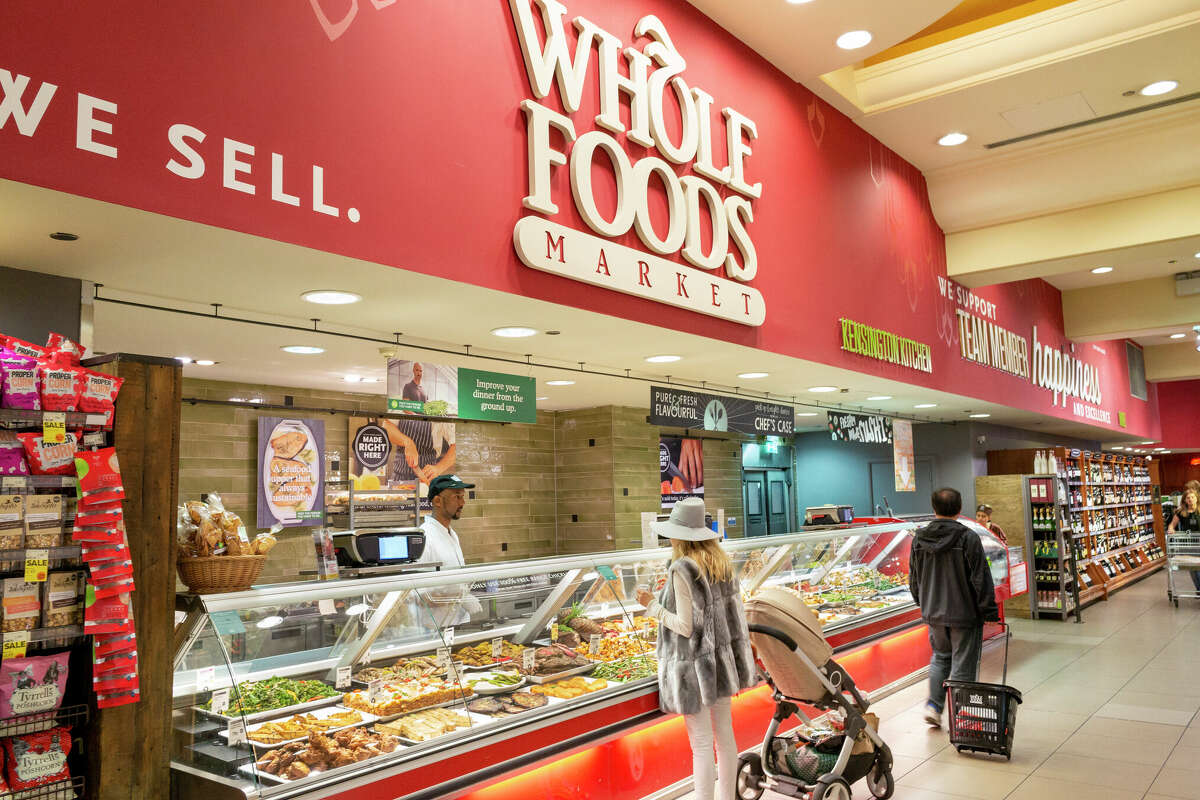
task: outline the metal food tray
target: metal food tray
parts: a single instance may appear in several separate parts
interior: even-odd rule
[[[434,674],[443,676],[447,678],[456,677],[469,670],[468,668],[460,662],[451,662],[451,669],[446,671]],[[369,688],[369,682],[360,680],[356,678],[352,678],[351,683],[352,687],[363,689]],[[394,678],[386,678],[380,679],[386,682],[401,680],[405,679],[392,677]]]
[[[511,685],[499,686],[492,686],[482,687],[479,683],[469,689],[477,695],[493,696],[505,694],[517,691],[523,687],[528,683],[529,676],[522,675],[520,681]],[[464,691],[469,687],[464,686]]]
[[[217,713],[199,706],[194,706],[193,709],[206,716],[227,722],[243,718],[247,724],[254,722],[266,721],[277,717],[300,713],[329,705],[333,705],[341,702],[345,693],[339,693],[330,697],[318,699],[299,704],[242,715],[230,715]]]
[[[378,717],[368,712],[342,706],[337,709],[330,709],[331,712],[346,711],[358,713],[362,716],[362,721],[321,731],[326,734],[371,724],[378,721]],[[255,731],[247,725],[247,743],[257,748],[274,749],[296,742],[307,740],[309,735],[287,740],[275,742],[263,742],[254,738]],[[257,727],[287,718],[293,715],[285,715],[277,720],[267,720],[257,724]],[[228,739],[228,730],[217,731],[220,737]],[[321,710],[326,710],[324,706]]]
[[[582,675],[592,671],[596,667],[596,663],[591,663],[586,665],[550,675],[545,676],[529,675],[526,676],[529,682],[535,684],[544,684],[553,682],[562,679],[578,675]]]
[[[380,722],[389,722],[404,716],[426,710],[445,707],[457,704],[464,704],[475,698],[476,694],[472,693],[460,697],[434,704],[428,705],[402,712],[378,716],[375,721]]]
[[[469,719],[466,725],[456,727],[454,730],[426,740],[414,740],[394,733],[388,732],[376,731],[376,732],[394,736],[403,744],[407,746],[414,746],[437,740],[446,736],[450,736],[464,730],[468,730],[474,727],[472,723],[471,714],[467,711],[464,702],[461,714]],[[415,714],[429,709],[427,708],[408,713]],[[440,706],[432,706],[428,708],[442,707]],[[400,716],[407,716],[407,714]]]
[[[461,670],[470,672],[484,670],[491,670],[499,667],[503,667],[509,665],[516,665],[517,659],[511,658],[507,658],[484,665],[473,665],[462,662],[458,662],[461,666]]]

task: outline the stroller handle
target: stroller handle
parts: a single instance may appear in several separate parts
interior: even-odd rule
[[[796,651],[798,647],[797,643],[783,631],[769,626],[754,624],[748,624],[748,630],[752,633],[757,633],[772,637],[778,640],[791,650]]]

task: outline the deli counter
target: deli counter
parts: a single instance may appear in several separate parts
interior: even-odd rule
[[[466,797],[483,785],[536,778],[530,768],[612,742],[607,756],[622,763],[598,767],[596,797],[641,797],[684,776],[690,763],[685,735],[658,710],[655,652],[657,625],[634,599],[638,585],[659,590],[666,580],[670,549],[646,549],[475,566],[453,571],[348,580],[267,585],[240,593],[179,597],[173,694],[172,794],[180,800],[231,798],[411,798]],[[926,637],[913,634],[920,620],[906,583],[913,523],[892,522],[832,530],[724,541],[745,598],[770,585],[796,591],[818,615],[832,645],[872,674],[858,683],[873,691],[901,681],[929,660]],[[761,736],[771,709],[764,685],[735,697],[735,728],[743,748]],[[1007,569],[1007,558],[993,557],[993,571]],[[514,788],[513,797],[537,795],[525,786]],[[663,750],[683,746],[678,758]],[[628,748],[654,750],[630,756]],[[571,779],[585,780],[574,766]],[[896,648],[902,636],[906,657]]]

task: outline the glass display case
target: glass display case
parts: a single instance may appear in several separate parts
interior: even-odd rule
[[[336,797],[354,788],[386,782],[386,797],[402,797],[435,785],[469,785],[527,759],[529,763],[653,720],[658,716],[655,650],[657,624],[634,599],[639,584],[658,590],[665,584],[671,551],[663,548],[513,562],[448,571],[314,583],[277,584],[224,595],[181,596],[175,655],[173,767],[177,797]],[[771,585],[797,592],[819,616],[832,643],[841,650],[915,624],[919,614],[906,587],[912,522],[724,541],[745,597]]]

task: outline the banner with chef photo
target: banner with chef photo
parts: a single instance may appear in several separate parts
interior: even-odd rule
[[[690,438],[661,436],[659,453],[660,457],[661,503],[663,508],[671,508],[677,501],[691,497],[704,497],[704,476],[702,440]]]
[[[381,418],[351,417],[349,428],[349,478],[353,483],[356,492],[367,492],[385,489],[410,489],[418,482],[422,484],[421,497],[426,496],[429,480],[441,474],[454,472],[456,459],[455,428],[454,423],[411,418]]]
[[[273,417],[259,417],[258,422],[258,442],[257,527],[263,530],[279,523],[285,526],[319,526],[324,524],[324,488],[322,484],[324,465],[325,433],[323,420]]]
[[[456,367],[427,362],[398,359],[389,359],[387,363],[387,377],[388,411],[421,415],[442,417],[458,415],[459,394],[459,375]]]

